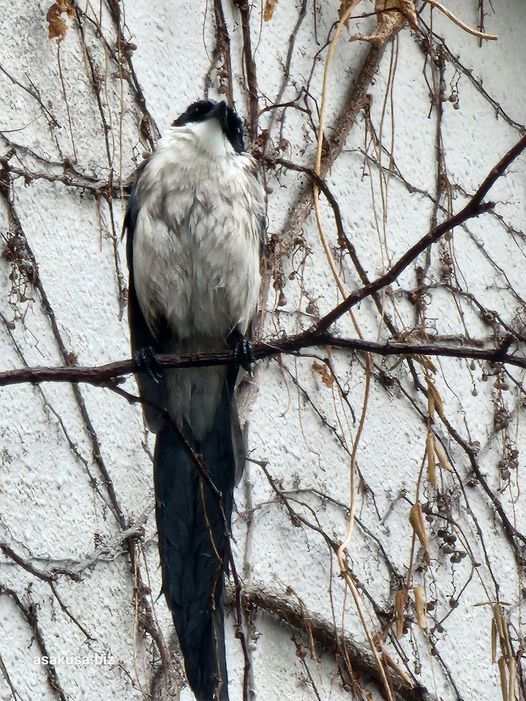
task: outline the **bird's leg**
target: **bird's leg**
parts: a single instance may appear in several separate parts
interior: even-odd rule
[[[154,350],[151,346],[147,346],[135,351],[133,354],[133,359],[139,371],[147,374],[156,384],[160,383],[163,377],[163,370],[162,366],[156,358]]]
[[[252,367],[255,362],[255,358],[250,340],[237,329],[233,330],[228,337],[228,342],[233,349],[235,361],[249,373],[251,378],[253,376]]]

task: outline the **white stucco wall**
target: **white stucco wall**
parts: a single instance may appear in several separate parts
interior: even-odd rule
[[[0,543],[0,695],[2,699],[137,699],[167,696],[180,677],[171,624],[160,590],[150,459],[153,442],[145,433],[140,410],[109,390],[80,384],[77,397],[68,384],[0,386]],[[408,519],[425,455],[427,400],[415,387],[407,363],[376,357],[363,431],[357,450],[356,526],[348,550],[370,633],[385,632],[384,647],[407,676],[430,693],[410,698],[498,700],[502,698],[498,665],[491,662],[492,603],[499,602],[517,662],[515,696],[524,699],[519,651],[524,644],[524,448],[524,373],[514,368],[507,374],[478,361],[435,359],[434,382],[444,402],[445,423],[436,415],[433,427],[453,466],[451,474],[437,467],[438,487],[429,484],[424,466],[418,497],[429,509],[430,564],[423,568],[422,549],[416,544],[412,585],[423,585],[429,608],[426,632],[417,627],[410,588],[405,633],[397,642],[391,626],[394,596],[408,573],[413,532]],[[64,363],[63,349],[81,365],[96,365],[128,357],[126,312],[121,296],[127,276],[120,232],[124,203],[118,188],[149,148],[139,129],[142,112],[131,84],[117,77],[115,25],[106,6],[79,3],[82,28],[71,16],[61,46],[47,36],[46,13],[52,2],[0,2],[3,20],[0,38],[0,229],[7,252],[0,260],[1,369]],[[486,29],[500,38],[482,44],[435,10],[432,28],[450,49],[442,51],[445,98],[458,93],[458,102],[444,100],[439,124],[429,93],[440,69],[422,49],[423,34],[405,29],[386,48],[370,87],[369,115],[362,109],[325,179],[340,206],[344,228],[370,278],[374,279],[429,230],[438,191],[437,221],[461,207],[501,156],[519,139],[526,119],[526,5],[520,0],[484,4]],[[337,563],[320,534],[294,521],[270,486],[263,465],[296,512],[338,542],[346,533],[350,456],[365,393],[364,355],[312,347],[303,358],[284,356],[259,363],[253,385],[240,389],[251,461],[237,490],[233,540],[243,587],[271,605],[276,600],[331,629],[343,627],[361,649],[369,649],[350,594],[339,575]],[[517,335],[525,332],[525,156],[490,191],[495,210],[469,222],[432,249],[426,279],[424,325],[430,341],[495,345],[495,327],[484,321],[481,309],[493,310]],[[305,17],[293,35],[302,2],[279,1],[270,22],[263,22],[259,3],[251,9],[251,28],[261,110],[272,105],[279,93],[291,35],[295,38],[290,69],[280,103],[295,103],[271,123],[267,155],[307,166],[313,165],[327,35],[338,16],[338,2],[305,3]],[[215,43],[213,3],[122,0],[124,38],[136,45],[131,58],[148,109],[160,132],[193,100],[201,96]],[[308,178],[286,168],[268,169],[269,235],[284,250],[272,256],[262,336],[267,339],[306,328],[341,299],[323,252],[313,212],[304,205]],[[249,620],[253,689],[258,700],[367,698],[343,688],[333,653],[313,659],[308,639],[260,607]],[[325,117],[327,145],[370,47],[349,37],[373,30],[374,17],[352,20],[336,47],[328,82]],[[415,308],[408,296],[416,287],[415,266],[426,264],[422,255],[381,298],[401,337],[417,343]],[[223,3],[231,44],[234,95],[240,113],[247,114],[240,15],[233,3]],[[133,593],[139,578],[120,535],[128,528],[138,535],[135,548],[143,595],[155,617],[148,630],[161,630],[174,662],[160,675],[160,648],[144,630],[144,613]],[[321,197],[322,221],[347,291],[361,284],[348,255],[341,255],[332,211]],[[371,300],[365,300],[354,313],[365,338],[376,341],[392,336]],[[228,647],[231,700],[242,699],[243,658],[230,616]],[[455,438],[476,449],[473,460],[516,532],[508,536],[493,502],[473,473],[468,453]],[[472,27],[479,21],[479,2],[448,0],[447,6]],[[504,480],[497,463],[517,448],[519,461]],[[452,550],[465,553],[457,563],[437,532],[444,529],[456,539]],[[56,689],[38,658],[56,656]],[[335,377],[324,381],[314,365],[329,356]],[[359,681],[377,699],[382,697],[351,657]],[[443,178],[437,191],[437,133],[443,154]],[[357,336],[349,318],[341,318],[336,327],[342,335]],[[498,407],[510,413],[505,430],[494,430]],[[39,274],[24,277],[29,246]],[[94,189],[107,184],[111,172],[115,188],[110,199]],[[444,286],[445,255],[451,258],[451,291]],[[260,115],[260,129],[269,128],[269,110]],[[355,14],[372,12],[373,4],[365,0]],[[116,501],[112,501],[104,471],[109,475]],[[415,365],[419,380],[425,384],[423,367]],[[441,40],[432,40],[435,59]],[[183,687],[181,701],[193,698]],[[429,25],[429,7],[421,15]]]

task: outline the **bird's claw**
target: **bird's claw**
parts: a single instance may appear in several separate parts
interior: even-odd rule
[[[253,375],[252,368],[255,362],[255,358],[251,342],[243,335],[236,344],[234,350],[234,357],[237,363],[247,371],[251,378]]]
[[[156,384],[160,383],[163,377],[163,371],[162,366],[157,359],[152,347],[148,346],[140,349],[135,352],[133,357],[139,371],[147,374]]]

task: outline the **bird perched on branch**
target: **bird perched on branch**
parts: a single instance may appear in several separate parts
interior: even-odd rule
[[[228,701],[222,598],[235,481],[243,467],[245,453],[233,394],[240,365],[249,370],[253,359],[248,338],[257,307],[260,281],[260,259],[265,233],[264,193],[254,159],[244,152],[242,123],[235,110],[224,103],[203,100],[193,103],[177,118],[139,173],[129,200],[125,220],[129,274],[129,320],[132,350],[141,370],[138,381],[147,426],[155,433],[154,474],[157,525],[163,589],[178,635],[189,683],[198,701]],[[235,349],[231,365],[162,370],[154,360],[157,353],[189,354]]]

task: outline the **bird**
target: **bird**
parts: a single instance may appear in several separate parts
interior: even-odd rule
[[[254,360],[250,340],[257,311],[261,276],[260,261],[265,243],[266,220],[264,187],[256,161],[245,151],[242,121],[234,108],[221,101],[202,99],[191,104],[169,127],[148,159],[139,167],[123,220],[129,273],[128,312],[131,346],[138,369],[137,380],[146,425],[156,435],[153,461],[156,517],[163,594],[170,609],[182,652],[188,683],[198,701],[229,701],[222,597],[235,484],[243,469],[246,450],[235,402],[235,386],[242,368],[251,371]],[[229,365],[164,369],[156,361],[156,354],[173,353],[184,355],[229,350],[235,351]],[[199,459],[209,479],[205,479],[195,463]]]

